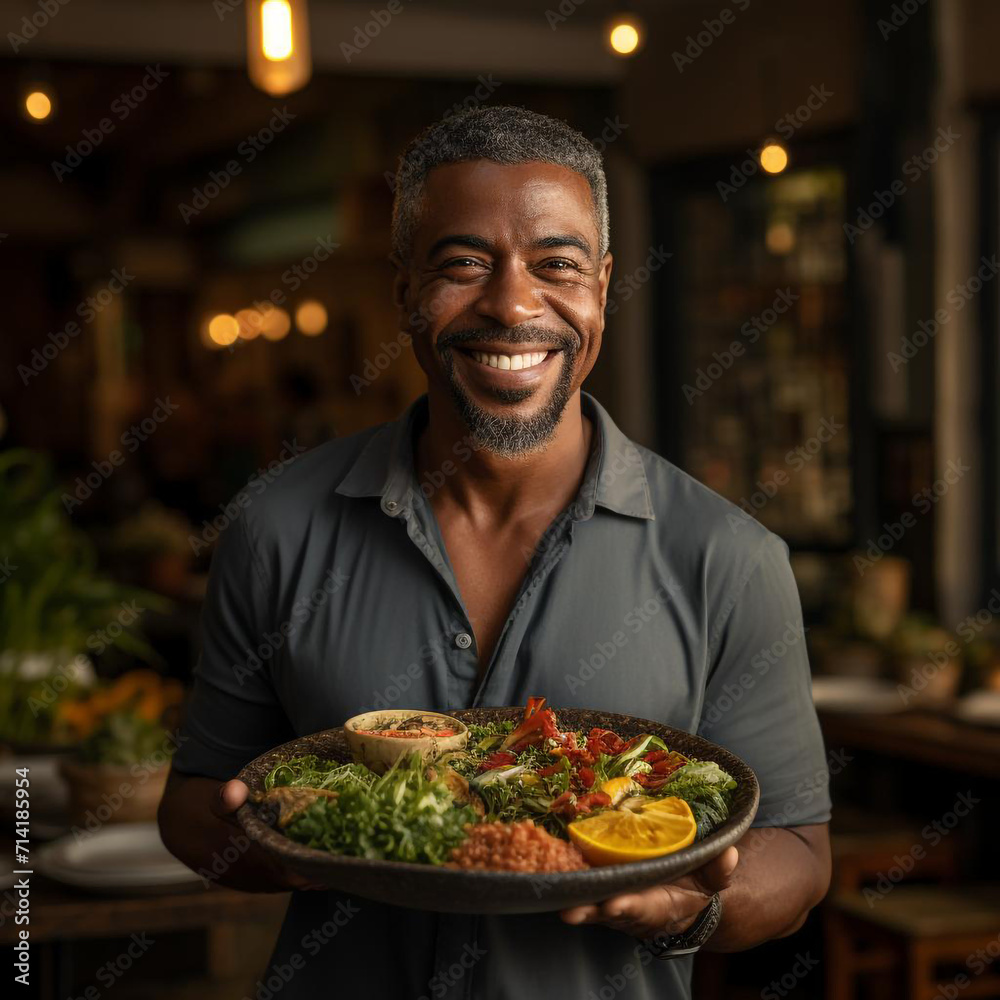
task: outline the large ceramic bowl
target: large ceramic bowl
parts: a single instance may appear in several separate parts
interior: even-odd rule
[[[444,868],[431,865],[361,859],[337,855],[293,842],[258,816],[257,806],[247,802],[236,815],[247,835],[292,870],[312,881],[336,890],[385,903],[440,912],[479,913],[519,913],[552,911],[675,880],[708,862],[741,838],[755,817],[760,791],[753,770],[732,753],[702,738],[648,720],[590,710],[555,709],[560,728],[588,731],[592,727],[611,729],[626,738],[648,732],[660,736],[670,748],[699,759],[715,761],[737,781],[730,819],[712,834],[686,848],[653,860],[591,868],[583,871],[526,873],[477,871]],[[307,736],[279,746],[248,764],[238,776],[253,791],[263,791],[264,776],[280,761],[303,754],[315,754],[325,759],[351,761],[351,756],[342,727]],[[467,725],[522,718],[524,707],[461,710],[451,714]]]

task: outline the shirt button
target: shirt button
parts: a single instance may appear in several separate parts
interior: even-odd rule
[[[471,635],[465,632],[461,632],[455,636],[455,643],[458,648],[463,649],[467,649],[471,647],[473,641]]]
[[[396,511],[399,505],[397,501],[393,500],[386,500],[383,502],[383,506],[386,511],[391,513]]]

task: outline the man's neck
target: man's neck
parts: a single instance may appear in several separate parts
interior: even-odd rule
[[[431,499],[437,510],[443,504],[461,509],[469,519],[484,525],[531,516],[540,510],[553,507],[561,509],[576,496],[591,452],[594,429],[592,421],[582,413],[581,396],[579,389],[570,399],[554,432],[544,449],[515,458],[500,457],[485,448],[474,448],[467,427],[455,411],[450,399],[442,399],[431,392],[428,398],[428,418],[415,443],[415,461],[418,480],[439,485]]]

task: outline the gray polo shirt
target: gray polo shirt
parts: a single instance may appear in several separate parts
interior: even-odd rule
[[[426,396],[416,401],[399,420],[321,446],[294,459],[266,487],[234,504],[214,558],[202,620],[202,648],[176,769],[228,780],[248,761],[281,741],[332,727],[367,708],[401,706],[442,710],[523,704],[529,696],[545,696],[554,707],[587,707],[640,716],[698,733],[729,748],[755,768],[763,791],[756,826],[773,827],[825,822],[829,817],[827,763],[813,705],[799,601],[784,542],[667,461],[627,439],[593,397],[583,393],[582,406],[595,424],[594,447],[579,494],[525,559],[525,576],[485,675],[477,680],[478,655],[472,629],[428,497],[472,452],[468,441],[456,441],[453,459],[419,482],[413,466],[413,433],[426,416]],[[272,961],[269,989],[281,1000],[342,996],[413,998],[688,998],[691,960],[652,960],[639,941],[601,926],[565,926],[555,914],[498,917],[429,914],[323,892],[295,892]]]

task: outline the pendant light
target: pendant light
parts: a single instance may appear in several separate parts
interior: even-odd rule
[[[256,87],[273,96],[282,96],[302,88],[309,81],[312,71],[309,36],[307,0],[246,0],[247,19],[248,71],[251,81]]]

